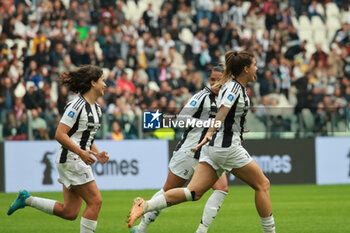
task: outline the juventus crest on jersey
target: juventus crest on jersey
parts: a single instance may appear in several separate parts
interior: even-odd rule
[[[101,125],[102,111],[100,107],[96,102],[94,105],[89,104],[80,94],[72,101],[66,105],[65,110],[60,122],[70,127],[71,128],[68,135],[74,143],[78,145],[81,149],[86,150],[90,150],[92,144],[95,136],[97,132]],[[61,147],[57,161],[57,162],[62,163],[66,162],[67,157],[72,157],[77,156],[72,152],[62,147]]]
[[[219,93],[217,102],[219,110],[222,105],[230,109],[225,119],[223,124],[219,130],[213,135],[212,139],[209,144],[211,146],[226,147],[230,147],[234,143],[241,142],[243,132],[244,128],[245,118],[250,105],[249,98],[245,87],[243,87],[240,83],[233,79],[224,85],[223,85]]]

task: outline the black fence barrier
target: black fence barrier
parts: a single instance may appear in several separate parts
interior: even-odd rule
[[[247,140],[242,144],[252,157],[258,164],[264,173],[269,179],[272,184],[316,184],[315,171],[315,143],[313,138],[311,139],[284,139],[254,140]],[[233,175],[229,175],[229,185],[242,184],[243,182],[236,178],[234,179]]]
[[[247,140],[242,144],[248,152],[261,168],[272,184],[316,184],[315,171],[315,141],[313,137],[309,139],[279,139],[257,140]],[[239,185],[244,183],[237,178],[235,178],[232,174],[228,174],[229,185]],[[169,161],[172,156],[173,151],[178,141],[169,141]]]

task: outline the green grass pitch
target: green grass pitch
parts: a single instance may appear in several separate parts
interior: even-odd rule
[[[341,233],[350,232],[350,185],[319,186],[313,185],[272,185],[271,191],[272,206],[278,233]],[[17,211],[11,216],[6,215],[9,204],[16,198],[17,194],[8,194],[0,193],[0,233],[7,233],[75,233],[79,232],[80,216],[74,221],[68,221],[48,215],[29,207]],[[225,233],[233,232],[242,233],[255,233],[262,232],[259,219],[254,204],[254,192],[247,186],[230,187],[229,192],[219,213],[208,232]],[[147,199],[153,195],[156,190],[148,190],[146,191],[101,191],[104,201],[99,217],[96,233],[130,232],[126,225],[125,221],[134,197],[141,196]],[[163,211],[155,222],[149,228],[148,233],[193,233],[199,224],[205,203],[211,192],[210,190],[199,202],[190,202],[171,207]],[[31,193],[38,196],[62,201],[62,193]]]

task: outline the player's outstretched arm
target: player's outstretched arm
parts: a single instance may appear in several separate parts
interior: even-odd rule
[[[192,151],[196,151],[199,149],[209,141],[210,141],[212,136],[216,131],[218,128],[214,126],[216,126],[216,124],[215,124],[209,128],[208,131],[203,139]],[[230,109],[229,108],[222,105],[219,110],[215,118],[215,121],[220,121],[222,125]]]

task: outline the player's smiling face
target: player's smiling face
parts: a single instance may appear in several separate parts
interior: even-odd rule
[[[104,76],[102,73],[102,76],[98,79],[93,88],[95,89],[99,96],[103,96],[104,94],[104,92],[107,86],[106,85],[104,81]]]
[[[219,80],[223,74],[219,72],[215,71],[213,71],[210,76],[209,79],[210,88],[211,87],[213,87]]]
[[[257,59],[253,58],[252,63],[248,68],[247,70],[248,76],[248,82],[255,82],[256,80],[256,72],[258,69],[256,65],[256,60]]]

